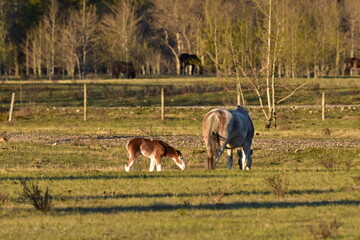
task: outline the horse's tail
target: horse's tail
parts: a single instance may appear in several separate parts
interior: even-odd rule
[[[220,121],[220,119],[217,113],[218,112],[212,112],[210,116],[206,119],[207,133],[208,137],[207,141],[206,146],[208,150],[207,166],[207,169],[215,169],[216,159],[217,152],[220,146],[220,136],[218,132]]]

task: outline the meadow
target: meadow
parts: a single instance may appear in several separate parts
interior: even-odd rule
[[[234,108],[236,102],[235,79],[224,80],[195,78],[166,79],[108,80],[90,80],[86,82],[88,90],[88,120],[83,122],[82,101],[83,82],[8,82],[0,85],[0,137],[8,139],[0,144],[0,239],[359,239],[360,210],[360,82],[357,78],[341,79],[315,79],[278,108],[277,129],[264,129],[265,121],[249,86],[244,86],[249,111],[255,126],[253,165],[251,171],[242,171],[236,166],[230,171],[226,169],[226,157],[222,157],[215,171],[204,170],[205,150],[201,134],[201,122],[204,114],[215,106]],[[134,136],[162,139],[183,152],[187,166],[185,171],[179,170],[170,159],[163,158],[163,172],[148,173],[149,160],[139,156],[130,173],[124,171],[127,156],[125,143]],[[38,198],[45,200],[46,190],[49,196],[47,204],[49,208],[37,210],[30,198],[25,194],[26,186],[34,194],[39,190]],[[279,86],[278,98],[284,96],[305,80],[284,80]],[[166,96],[165,122],[160,120],[160,87],[165,88]],[[12,122],[7,121],[11,92],[16,92],[15,114]],[[327,103],[326,120],[321,120],[320,102],[322,90],[327,93]]]

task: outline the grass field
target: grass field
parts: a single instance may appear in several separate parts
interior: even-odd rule
[[[0,137],[8,138],[8,142],[0,142],[0,239],[347,239],[360,239],[360,106],[340,106],[327,108],[326,119],[322,122],[320,107],[290,107],[294,105],[319,105],[319,92],[326,91],[332,104],[359,104],[359,84],[357,79],[325,79],[319,80],[279,108],[277,129],[265,130],[263,117],[259,108],[249,107],[256,131],[253,147],[254,151],[252,171],[246,172],[240,171],[236,165],[231,171],[226,170],[226,159],[224,155],[215,171],[204,171],[205,148],[201,136],[201,119],[212,105],[233,105],[235,100],[234,93],[227,90],[233,84],[232,80],[223,81],[203,79],[172,79],[173,85],[166,79],[148,80],[140,78],[139,82],[104,83],[88,82],[94,88],[88,111],[88,121],[83,121],[81,96],[82,84],[51,83],[33,84],[21,83],[22,100],[17,102],[13,123],[7,121],[9,101],[7,96],[16,89],[20,96],[19,82],[0,85]],[[135,163],[131,173],[125,173],[123,167],[127,159],[125,144],[132,136],[143,136],[165,140],[184,154],[187,167],[185,171],[179,170],[171,160],[164,158],[162,172],[148,173],[149,160],[141,156]],[[24,196],[24,183],[41,191],[39,198],[44,197],[47,188],[51,197],[50,209],[45,211],[36,210],[29,197]],[[166,109],[166,120],[162,123],[154,85],[164,86],[173,91]],[[196,105],[201,107],[171,107]],[[144,95],[145,88],[149,95]]]
[[[47,81],[40,82],[22,81],[14,81],[6,82],[0,85],[0,110],[6,111],[11,100],[11,92],[16,94],[15,100],[18,106],[24,106],[31,105],[49,107],[82,107],[83,103],[83,84],[87,83],[88,107],[152,107],[160,105],[160,91],[163,87],[165,91],[165,100],[167,106],[213,106],[236,105],[236,79],[196,78],[159,78],[161,79],[109,80],[93,80],[73,82],[69,81],[58,81],[54,84]],[[291,93],[297,87],[301,84],[307,82],[308,84],[299,90],[295,96],[280,104],[283,105],[319,105],[321,102],[321,93],[325,90],[327,97],[327,104],[336,104],[338,105],[359,103],[360,79],[356,78],[340,78],[336,79],[279,79],[277,82],[277,90],[276,99],[279,100]],[[258,99],[247,80],[242,80],[242,86],[247,103],[247,105],[258,105]],[[264,84],[260,84],[259,89],[264,98],[266,89]]]

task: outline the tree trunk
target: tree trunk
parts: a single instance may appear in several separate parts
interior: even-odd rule
[[[54,0],[52,0],[51,3],[50,17],[51,23],[51,37],[50,41],[51,47],[51,53],[50,68],[50,72],[49,77],[51,81],[52,79],[54,74],[55,66],[55,44],[56,38],[55,34],[56,28],[56,22],[57,6],[54,4],[56,4]]]
[[[79,66],[79,74],[80,72],[82,73],[78,75],[80,76],[80,79],[85,79],[86,71],[86,64],[87,66],[86,60],[87,62],[86,55],[87,55],[86,50],[87,41],[86,30],[86,2],[87,1],[83,0],[82,15],[82,31],[83,37],[82,35],[83,40],[82,53],[82,65]]]
[[[170,50],[174,57],[175,62],[176,66],[176,74],[179,75],[180,75],[180,62],[178,54],[174,48],[169,44],[168,39],[168,35],[167,31],[164,31],[165,35],[166,44],[167,46]]]
[[[28,37],[26,38],[25,47],[25,59],[26,63],[25,61],[26,76],[29,76],[29,67],[30,69],[29,64],[30,66],[29,59],[29,41],[30,41]]]
[[[271,55],[271,30],[272,6],[272,0],[269,0],[269,7],[268,18],[267,47],[267,51],[266,62],[267,66],[266,81],[266,92],[268,107],[268,117],[266,125],[266,128],[270,128],[271,126],[273,112],[272,105],[272,100],[270,90],[271,88],[270,83],[270,79],[272,68],[270,65]]]

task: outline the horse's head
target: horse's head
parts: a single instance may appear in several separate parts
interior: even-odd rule
[[[185,164],[182,153],[180,151],[176,150],[176,153],[173,159],[176,164],[181,170],[185,170],[186,165]]]

